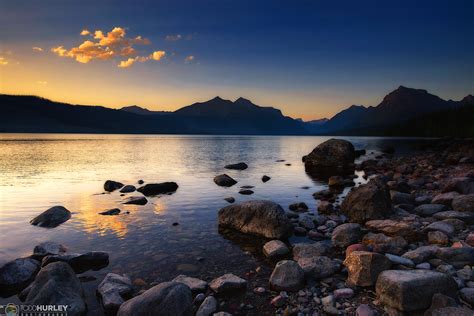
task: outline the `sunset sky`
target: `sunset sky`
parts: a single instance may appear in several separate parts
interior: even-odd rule
[[[384,95],[401,85],[425,89],[446,99],[459,99],[474,92],[474,4],[473,0],[445,1],[248,1],[217,0],[213,1],[106,1],[22,0],[12,1],[0,0],[0,92],[11,94],[33,94],[60,101],[78,104],[96,104],[116,108],[133,104],[156,110],[172,110],[199,101],[204,101],[217,95],[227,99],[235,99],[242,95],[257,104],[280,108],[285,115],[307,119],[329,117],[351,104],[376,105]]]

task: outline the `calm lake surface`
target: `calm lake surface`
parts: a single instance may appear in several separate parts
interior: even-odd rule
[[[331,137],[252,136],[130,135],[22,134],[0,134],[0,264],[19,257],[30,255],[35,245],[45,241],[59,242],[67,246],[70,252],[105,251],[110,254],[110,266],[99,271],[90,271],[83,274],[97,278],[85,284],[91,314],[101,314],[100,308],[96,302],[94,290],[107,272],[126,273],[133,279],[143,279],[146,283],[167,281],[180,274],[187,274],[208,280],[228,272],[242,276],[261,265],[265,274],[271,272],[271,267],[260,254],[261,241],[256,238],[242,239],[219,233],[217,225],[217,211],[228,204],[223,198],[233,196],[237,202],[254,199],[269,199],[281,204],[286,210],[292,202],[306,202],[314,214],[317,205],[311,194],[325,188],[326,184],[312,179],[305,173],[301,158],[316,146]],[[108,179],[138,186],[137,181],[142,178],[145,183],[175,181],[180,185],[175,194],[151,198],[146,206],[121,205],[126,196],[137,196],[141,193],[130,193],[123,197],[117,192],[103,194],[103,183]],[[30,225],[29,220],[53,205],[62,205],[74,213],[72,218],[57,228],[47,229]],[[413,150],[412,146],[421,140],[350,137],[340,137],[351,141],[357,149],[364,148],[374,152],[389,144],[394,145],[398,153]],[[220,173],[226,173],[239,182],[231,188],[218,187],[212,179]],[[241,161],[247,163],[250,167],[243,171],[225,170],[224,165]],[[100,216],[98,212],[117,207],[130,213],[117,216]],[[242,185],[254,185],[254,195],[246,196],[237,193]],[[266,174],[272,179],[264,184],[260,178]],[[18,298],[7,298],[0,302],[14,301]]]

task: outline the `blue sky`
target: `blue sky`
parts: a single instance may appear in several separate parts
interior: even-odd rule
[[[329,116],[352,104],[376,105],[385,94],[401,85],[425,89],[444,98],[459,99],[474,91],[474,18],[474,1],[338,1],[334,3],[323,1],[47,1],[8,1],[0,0],[0,57],[10,61],[1,71],[0,91],[7,93],[29,93],[75,103],[102,104],[113,107],[135,104],[154,109],[173,109],[193,102],[206,100],[216,95],[231,99],[243,96],[261,104],[281,108],[285,114],[308,119]],[[62,58],[49,50],[60,45],[68,50],[79,45],[85,39],[78,34],[83,30],[110,32],[115,27],[123,28],[129,37],[142,36],[152,43],[138,48],[139,56],[146,56],[156,50],[166,52],[165,57],[159,61],[136,62],[125,69],[116,67],[120,59],[92,60],[84,65],[71,58]],[[31,47],[39,47],[43,50],[40,54]]]

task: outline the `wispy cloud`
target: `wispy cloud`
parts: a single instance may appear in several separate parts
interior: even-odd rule
[[[195,56],[193,55],[188,55],[190,56],[186,56],[184,60],[186,63],[189,63],[194,61],[195,60]]]
[[[165,40],[170,41],[178,41],[182,39],[184,37],[180,34],[176,34],[174,35],[167,35],[165,38]]]
[[[44,51],[43,48],[39,47],[35,47],[37,46],[33,47],[32,46],[33,51],[38,52],[43,52]]]
[[[52,52],[61,57],[65,57],[72,58],[81,63],[88,63],[93,60],[111,60],[109,59],[128,57],[128,58],[119,62],[118,67],[125,68],[132,66],[136,62],[144,62],[150,60],[159,60],[165,55],[165,51],[156,51],[149,55],[145,56],[139,56],[135,46],[138,45],[150,45],[151,43],[148,39],[141,36],[131,37],[127,37],[125,28],[121,27],[116,27],[106,34],[101,30],[96,30],[93,34],[85,28],[80,34],[84,36],[90,35],[90,39],[86,40],[76,47],[68,49],[61,45],[51,49]]]
[[[48,82],[46,81],[36,81],[36,84],[44,86],[48,84]]]
[[[9,62],[8,61],[5,57],[0,56],[0,66],[3,66],[8,65]]]

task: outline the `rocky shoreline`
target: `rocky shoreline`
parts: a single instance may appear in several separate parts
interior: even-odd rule
[[[272,201],[252,201],[236,204],[231,196],[225,199],[231,204],[218,212],[219,228],[232,230],[265,241],[261,251],[271,265],[269,277],[258,268],[246,275],[225,274],[208,282],[185,275],[139,290],[126,275],[109,273],[98,286],[97,293],[106,314],[131,315],[327,315],[473,315],[474,300],[474,140],[444,139],[434,141],[420,153],[398,157],[393,155],[395,149],[387,148],[374,159],[362,159],[361,163],[355,164],[356,157],[366,155],[365,150],[356,150],[352,144],[343,140],[330,140],[321,144],[303,159],[307,173],[328,182],[328,189],[314,193],[316,208],[297,201],[288,211]],[[80,281],[76,275],[88,270],[98,270],[108,265],[108,253],[98,252],[71,254],[64,245],[48,242],[37,246],[30,257],[16,259],[0,267],[0,295],[5,298],[16,293],[25,304],[61,304],[70,306],[70,315],[85,315],[87,309]],[[129,197],[124,203],[147,204],[147,197],[175,192],[179,186],[173,182],[142,185],[138,188],[109,180],[103,185],[106,192],[118,191],[124,195],[137,191],[143,195]],[[30,221],[32,225],[54,228],[71,218],[71,212],[61,206],[55,206]],[[238,301],[242,294],[262,297],[260,306],[254,306]],[[230,186],[238,182],[223,173],[214,179],[217,185]],[[367,184],[354,183],[354,170],[363,171]],[[246,170],[246,163],[225,166],[229,169]],[[111,216],[120,214],[120,209],[111,209],[100,214]],[[303,236],[297,242],[289,241],[289,236]],[[270,181],[270,177],[263,176],[262,182]],[[258,274],[267,276],[254,278]],[[349,187],[354,187],[345,195]]]

